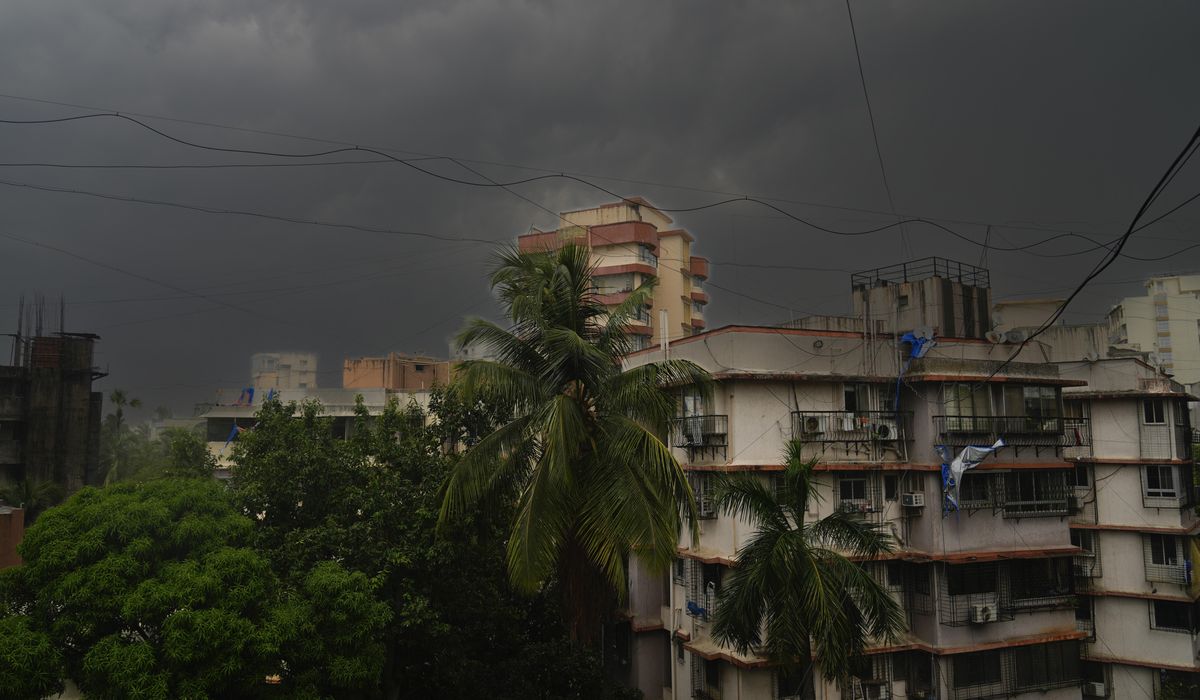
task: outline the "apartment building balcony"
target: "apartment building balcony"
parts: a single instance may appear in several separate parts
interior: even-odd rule
[[[889,411],[799,411],[792,413],[792,433],[794,438],[804,443],[806,456],[819,458],[824,461],[846,463],[887,461],[903,461],[907,456],[906,444],[911,434],[912,413]]]
[[[1146,465],[1141,468],[1142,500],[1145,508],[1183,509],[1189,508],[1195,504],[1195,497],[1198,487],[1194,484],[1192,464],[1172,464],[1170,465]]]
[[[19,420],[23,418],[24,414],[24,398],[20,396],[5,395],[0,397],[0,420]]]
[[[973,469],[964,476],[959,489],[959,509],[967,511],[989,509],[1002,512],[1004,518],[1017,519],[1035,517],[1061,517],[1077,512],[1081,507],[1074,486],[1068,481],[1068,470],[1057,469],[1037,470],[1032,469],[997,473]]]
[[[1146,581],[1153,583],[1166,583],[1184,586],[1191,584],[1193,575],[1193,567],[1188,546],[1188,538],[1173,535],[1155,534],[1143,534],[1143,557]]]
[[[1141,459],[1187,460],[1191,459],[1191,444],[1192,438],[1190,429],[1185,425],[1174,425],[1163,423],[1152,423],[1140,422],[1139,427],[1139,446]]]
[[[1076,604],[1072,559],[1068,557],[1049,558],[945,565],[944,574],[938,577],[935,606],[940,624],[950,627],[977,625],[1013,620],[1016,614],[1032,612],[1074,608]]]
[[[932,417],[935,432],[940,442],[953,446],[978,445],[989,445],[1002,438],[1006,446],[1017,448],[1033,447],[1037,451],[1046,448],[1054,449],[1069,448],[1077,453],[1091,445],[1090,419],[1081,417],[1043,417],[1019,415],[991,416],[973,415],[936,415]]]
[[[724,455],[728,444],[728,415],[709,414],[680,417],[673,420],[670,429],[670,439],[673,447],[688,450],[689,459],[695,460],[698,456],[714,458],[719,454]]]

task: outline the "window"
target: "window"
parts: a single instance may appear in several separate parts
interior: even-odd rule
[[[797,698],[803,698],[807,696],[804,685],[807,676],[806,672],[796,671],[787,672],[782,670],[777,670],[776,675],[777,692],[775,697],[780,700]]]
[[[990,490],[989,486],[991,479],[989,475],[969,472],[963,474],[959,487],[959,508],[979,508],[988,506],[991,502]]]
[[[640,351],[649,348],[651,344],[651,340],[649,336],[635,334],[631,336],[631,351]]]
[[[657,267],[658,263],[658,259],[654,252],[652,247],[644,244],[639,244],[638,251],[638,260],[653,267]]]
[[[897,302],[898,308],[903,309],[907,308],[909,305],[909,295],[902,294],[897,296]]]
[[[965,688],[1001,683],[1002,676],[1001,651],[988,651],[953,656],[953,679],[955,688]]]
[[[1157,293],[1165,293],[1165,282],[1157,279],[1154,283],[1154,291]]]
[[[930,595],[930,589],[929,566],[919,566],[914,570],[913,577],[913,592],[920,595]]]
[[[867,480],[864,478],[843,478],[839,480],[839,499],[843,502],[865,502],[867,497]]]
[[[677,639],[675,642],[676,656],[676,660],[679,665],[683,665],[685,662],[685,652],[684,645],[682,641]]]
[[[703,662],[704,668],[704,685],[706,691],[715,691],[715,694],[709,694],[718,698],[721,686],[720,677],[720,663],[716,661],[706,661]]]
[[[894,501],[898,499],[898,494],[899,476],[892,474],[884,475],[884,486],[885,500]]]
[[[1151,558],[1151,563],[1162,566],[1178,566],[1179,562],[1178,552],[1174,536],[1152,534],[1148,536]]]
[[[1166,303],[1155,303],[1154,307],[1156,316],[1159,317],[1168,317],[1168,307]]]
[[[1060,642],[1058,643],[1033,645],[1013,648],[1012,653],[1012,664],[1014,671],[1014,689],[1019,691],[1024,690],[1041,690],[1078,684],[1080,676],[1080,665],[1079,646],[1077,642]]]
[[[426,370],[426,365],[422,364],[414,364],[414,370],[417,372],[422,372]]]
[[[1059,416],[1058,403],[1058,391],[1053,387],[1026,386],[1021,389],[1023,393],[1023,411],[1014,414],[1037,418],[1051,418]],[[1006,410],[1013,410],[1014,407],[1006,405]]]
[[[1086,488],[1090,486],[1090,470],[1088,465],[1080,463],[1075,466],[1074,473],[1074,486]]]
[[[869,410],[868,387],[864,384],[846,384],[844,387],[844,410],[848,412],[856,412]]]
[[[1170,321],[1160,320],[1156,322],[1156,331],[1159,333],[1164,333],[1169,334],[1170,328]]]
[[[949,595],[965,595],[989,593],[994,593],[997,589],[997,571],[994,565],[988,564],[968,564],[964,565],[947,565],[946,571],[948,591]]]
[[[1143,402],[1143,423],[1148,424],[1165,424],[1165,411],[1163,399],[1145,399]]]
[[[1045,598],[1058,598],[1072,594],[1072,571],[1070,558],[1057,558],[1022,560],[1009,562],[1010,585],[1012,597],[1017,600],[1025,600]]]
[[[692,309],[693,313],[700,314],[704,313],[704,306],[701,302],[693,301],[692,304]]]
[[[1187,633],[1192,632],[1194,627],[1192,604],[1181,602],[1154,600],[1150,602],[1151,629]]]
[[[692,488],[698,514],[700,518],[716,518],[716,509],[713,500],[713,481],[711,475],[705,474],[693,474],[690,478]]]
[[[1151,465],[1144,468],[1145,480],[1145,496],[1149,498],[1163,498],[1174,499],[1178,498],[1177,481],[1175,477],[1175,467],[1168,465]]]
[[[945,385],[945,410],[947,415],[968,417],[975,416],[992,416],[990,393],[986,384],[976,385],[965,383],[953,383]]]
[[[1060,470],[1044,471],[1027,470],[1018,472],[1010,472],[1005,475],[1004,509],[1006,517],[1027,517],[1037,515],[1053,516],[1066,514],[1066,473]]]
[[[686,585],[687,581],[688,568],[689,560],[681,557],[675,559],[673,570],[673,579],[676,584],[682,585]]]

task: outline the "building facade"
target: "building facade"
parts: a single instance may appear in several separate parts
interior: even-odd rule
[[[988,340],[985,276],[930,263],[926,279],[909,267],[900,283],[885,269],[854,282],[856,321],[817,320],[813,328],[728,327],[671,343],[669,357],[688,359],[707,369],[717,381],[711,399],[684,395],[669,440],[691,481],[700,514],[698,541],[682,536],[674,570],[664,577],[651,574],[632,561],[627,625],[628,681],[653,698],[1045,698],[1167,698],[1196,678],[1196,598],[1190,572],[1197,532],[1190,498],[1192,471],[1183,391],[1138,359],[1053,364],[1042,346]],[[872,647],[860,673],[845,684],[823,681],[818,670],[805,678],[784,677],[763,658],[724,647],[711,638],[711,624],[723,582],[755,527],[711,506],[712,479],[721,472],[751,473],[768,483],[781,469],[785,444],[795,438],[815,461],[821,500],[809,505],[809,522],[840,510],[891,532],[897,551],[883,560],[864,563],[903,607],[908,627],[898,642]],[[940,446],[956,453],[967,445],[990,445],[1000,437],[1006,445],[963,476],[957,510],[944,506]],[[1120,380],[1154,396],[1149,404],[1137,393],[1109,399],[1111,383]],[[627,358],[630,367],[663,358],[665,351],[653,348]],[[906,343],[900,336],[915,329],[918,337]]]
[[[529,233],[518,237],[518,247],[523,252],[555,250],[568,242],[587,246],[591,252],[595,292],[606,305],[612,307],[624,301],[632,291],[650,280],[656,280],[652,304],[639,311],[629,326],[639,349],[695,334],[707,328],[705,313],[710,297],[703,287],[710,274],[709,260],[692,254],[693,236],[685,230],[673,227],[672,219],[641,198],[635,197],[625,201],[561,213],[559,227],[554,231]]]
[[[1188,385],[1200,382],[1200,275],[1165,275],[1153,277],[1146,281],[1146,296],[1125,298],[1109,312],[1108,321],[1111,343],[1118,347],[1154,353],[1157,364],[1183,384]]]
[[[343,389],[386,389],[396,391],[428,391],[435,386],[445,386],[449,381],[451,373],[451,364],[448,360],[393,352],[383,357],[347,358],[343,363]]]
[[[94,364],[94,343],[99,337],[91,334],[59,333],[17,338],[14,365],[0,367],[0,481],[11,484],[22,480],[57,483],[67,495],[85,486],[99,484],[99,442],[103,396],[92,390],[94,380],[106,376]]]
[[[1200,583],[1193,571],[1200,558],[1200,519],[1197,515],[1196,487],[1187,402],[1192,399],[1181,385],[1138,358],[1060,363],[1061,375],[1087,381],[1087,385],[1064,389],[1066,415],[1083,417],[1092,430],[1091,447],[1071,456],[1075,469],[1071,537],[1083,551],[1075,558],[1076,587],[1081,599],[1076,615],[1081,630],[1089,632],[1084,644],[1083,691],[1085,696],[1143,700],[1200,696]]]
[[[264,394],[272,390],[301,390],[318,387],[318,359],[316,353],[300,352],[261,352],[251,356],[251,384],[257,394]]]

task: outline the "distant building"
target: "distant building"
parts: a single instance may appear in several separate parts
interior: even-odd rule
[[[12,483],[27,479],[36,482],[50,481],[60,485],[68,494],[99,482],[99,442],[103,395],[92,390],[93,381],[106,375],[94,366],[94,344],[98,336],[91,334],[60,333],[16,338],[13,365],[0,366],[0,482]]]
[[[23,538],[25,511],[21,508],[16,508],[8,506],[0,506],[0,570],[21,564],[22,560],[17,552],[17,548]]]
[[[1147,296],[1125,298],[1109,311],[1108,322],[1111,343],[1117,347],[1153,353],[1158,366],[1184,384],[1200,383],[1200,275],[1163,275],[1150,278],[1145,284]]]
[[[251,356],[251,384],[257,394],[264,394],[272,389],[277,391],[286,390],[300,390],[318,387],[317,372],[317,354],[302,352],[261,352]]]
[[[702,286],[709,276],[709,260],[692,254],[693,235],[682,229],[672,228],[673,220],[642,198],[634,197],[629,200],[561,213],[559,227],[555,231],[529,233],[518,237],[518,248],[524,252],[556,250],[569,242],[587,246],[591,252],[595,293],[610,308],[624,301],[632,291],[650,279],[657,279],[652,304],[639,310],[629,327],[640,350],[663,341],[662,317],[665,311],[667,340],[690,336],[707,327],[705,316],[709,296]]]
[[[353,389],[326,388],[322,389],[300,389],[279,391],[276,397],[285,405],[294,402],[298,406],[309,401],[318,401],[322,407],[322,415],[333,418],[332,430],[335,437],[346,438],[351,436],[357,400],[361,397],[364,405],[370,415],[380,415],[391,400],[397,401],[402,409],[411,401],[423,410],[429,409],[429,391],[398,391],[381,388]],[[256,397],[254,405],[242,403],[212,404],[200,415],[209,451],[218,459],[217,478],[230,477],[232,447],[241,432],[253,429],[256,423],[256,415],[261,408],[262,398]]]
[[[427,391],[438,385],[446,385],[449,381],[451,366],[448,360],[422,356],[409,355],[393,352],[383,357],[347,358],[343,363],[343,389],[385,389],[395,391]]]

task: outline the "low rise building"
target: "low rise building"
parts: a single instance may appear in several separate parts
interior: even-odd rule
[[[342,386],[347,389],[384,389],[403,392],[416,391],[428,391],[437,386],[445,386],[449,381],[452,370],[450,360],[392,352],[383,357],[372,357],[350,358],[344,360]]]
[[[260,352],[251,356],[251,385],[257,394],[264,394],[270,391],[314,389],[318,387],[318,359],[316,353],[304,352]]]

